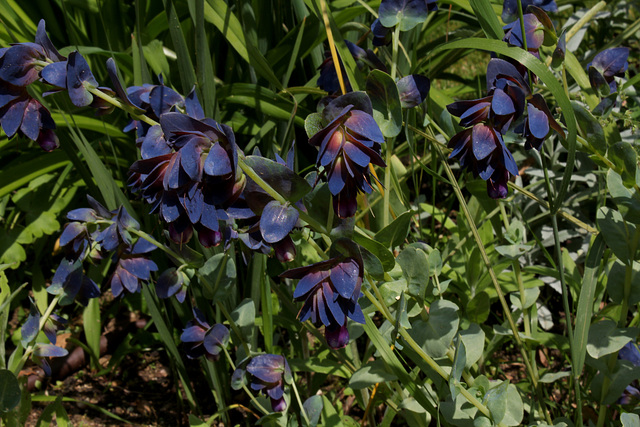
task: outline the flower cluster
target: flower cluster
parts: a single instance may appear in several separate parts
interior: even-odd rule
[[[370,163],[383,167],[387,166],[380,155],[381,145],[384,141],[384,137],[372,115],[372,109],[370,100],[366,95],[359,93],[351,93],[335,99],[323,109],[323,120],[328,123],[325,127],[310,138],[309,143],[319,148],[316,164],[317,168],[323,168],[322,174],[326,175],[329,189],[333,197],[333,209],[340,219],[355,216],[357,205],[356,197],[359,192],[371,193],[372,189],[371,180],[369,172]]]
[[[132,293],[140,291],[142,282],[150,280],[150,273],[157,270],[156,264],[145,255],[157,248],[143,238],[134,238],[128,230],[140,228],[140,224],[122,207],[111,212],[89,196],[90,208],[81,208],[69,212],[66,217],[73,222],[66,224],[58,243],[67,253],[61,262],[47,291],[55,295],[61,295],[61,304],[70,304],[76,297],[84,306],[89,298],[94,298],[100,295],[99,287],[83,273],[83,262],[86,258],[99,259],[112,252],[117,259],[115,270],[111,277],[110,282],[113,295],[118,297],[125,289]]]
[[[0,49],[0,123],[7,137],[11,138],[16,135],[24,136],[36,142],[46,151],[51,151],[59,146],[58,139],[54,132],[55,124],[48,109],[28,93],[27,87],[37,80],[42,79],[41,73],[48,64],[57,64],[67,60],[55,48],[45,32],[45,24],[42,19],[38,26],[34,43],[19,43],[7,48]]]
[[[347,327],[347,317],[359,323],[365,323],[364,315],[358,303],[360,297],[364,270],[363,262],[359,250],[355,244],[344,239],[338,241],[334,244],[333,249],[340,252],[330,259],[314,264],[289,270],[281,274],[282,278],[300,279],[294,293],[294,300],[305,301],[298,315],[299,319],[303,322],[310,319],[316,326],[325,325],[325,337],[329,346],[334,349],[343,348],[348,344],[349,338]]]
[[[281,412],[285,410],[287,406],[284,393],[284,383],[292,380],[291,370],[284,356],[271,354],[261,354],[253,357],[246,366],[246,369],[239,368],[234,372],[232,380],[232,386],[237,389],[245,382],[245,372],[251,375],[250,389],[266,394],[270,398],[273,411],[277,412]]]
[[[244,175],[237,173],[238,155],[234,135],[230,127],[205,118],[200,120],[178,112],[169,112],[161,115],[160,124],[149,129],[140,144],[142,159],[132,165],[130,183],[152,207],[150,212],[158,212],[169,225],[169,233],[172,240],[178,243],[186,243],[192,238],[194,228],[198,233],[198,237],[202,245],[208,247],[221,242],[220,221],[228,220],[228,216],[223,209],[238,198],[245,184]]]
[[[518,168],[510,152],[504,144],[503,135],[511,130],[521,134],[525,139],[525,149],[539,149],[552,128],[564,137],[563,130],[553,117],[541,95],[532,93],[527,80],[527,70],[503,59],[494,58],[489,63],[487,69],[487,81],[488,95],[483,98],[467,101],[459,101],[447,106],[448,112],[460,118],[460,125],[466,128],[451,138],[447,147],[452,149],[451,158],[458,158],[462,166],[470,170],[474,176],[479,176],[487,182],[487,189],[489,196],[496,199],[506,197],[508,193],[507,185],[510,175],[518,175]],[[532,14],[527,14],[524,19],[529,51],[536,56],[545,36],[539,32],[538,18]],[[505,38],[511,44],[522,45],[521,25],[517,21],[507,27]]]

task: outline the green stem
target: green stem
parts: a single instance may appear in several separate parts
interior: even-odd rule
[[[395,81],[396,76],[397,72],[397,66],[398,52],[399,44],[400,28],[397,24],[392,35],[392,57],[391,72],[390,77]]]
[[[445,170],[455,192],[461,208],[468,222],[484,263],[493,284],[507,320],[512,331],[517,345],[523,358],[526,368],[532,380],[532,384],[537,388],[538,380],[534,377],[533,369],[526,350],[524,346],[504,295],[499,283],[491,262],[487,254],[482,240],[476,227],[461,190],[445,157],[439,148],[438,152],[441,157]]]
[[[519,19],[523,44],[523,50],[528,51],[527,39],[525,30],[525,26],[523,17],[523,13],[522,4],[521,0],[518,0],[517,2]],[[529,87],[533,89],[533,84],[531,72],[529,71],[527,72],[529,83]]]
[[[622,328],[626,326],[626,321],[629,308],[629,300],[632,286],[633,268],[633,259],[632,259],[626,266],[625,272],[624,291],[618,323],[618,326]],[[640,228],[637,228],[635,232],[631,243],[629,252],[633,258],[640,242]]]
[[[566,42],[569,42],[574,35],[587,23],[591,23],[595,15],[605,8],[607,4],[605,1],[601,1],[594,6],[573,25],[566,33],[565,38]]]
[[[301,414],[305,421],[307,426],[311,426],[311,424],[301,399],[299,393],[297,389],[296,382],[292,380],[291,386],[294,392],[297,401],[300,408]]]
[[[134,108],[124,103],[118,99],[107,94],[103,92],[97,88],[89,88],[88,91],[92,94],[117,107],[125,111],[130,114],[133,118],[144,122],[152,126],[159,125],[159,123],[154,120],[143,114],[138,113]]]

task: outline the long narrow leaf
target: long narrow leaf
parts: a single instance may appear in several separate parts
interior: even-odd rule
[[[580,376],[585,360],[587,340],[593,312],[594,298],[597,285],[597,273],[599,269],[605,247],[604,239],[602,234],[598,234],[593,240],[585,263],[585,268],[579,297],[575,324],[574,341],[572,349],[573,372],[576,379]]]

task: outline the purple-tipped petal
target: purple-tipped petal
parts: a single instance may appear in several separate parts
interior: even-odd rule
[[[480,160],[484,159],[492,153],[497,146],[496,143],[496,135],[493,129],[483,124],[477,124],[473,129],[472,137],[473,143],[473,153],[476,159]]]
[[[355,260],[351,259],[345,262],[342,262],[333,267],[330,274],[331,281],[334,287],[340,296],[347,299],[351,298],[358,283],[360,269]]]
[[[397,85],[402,108],[409,109],[417,106],[426,100],[430,89],[430,80],[424,76],[415,74],[417,75],[409,75],[398,80]]]
[[[298,220],[299,214],[298,210],[292,206],[287,204],[284,205],[277,201],[273,200],[266,205],[260,218],[260,230],[264,240],[268,243],[275,243],[281,241],[291,232]]]
[[[67,60],[62,62],[55,62],[50,64],[43,68],[40,74],[42,79],[47,83],[52,85],[58,88],[66,88],[67,80]]]

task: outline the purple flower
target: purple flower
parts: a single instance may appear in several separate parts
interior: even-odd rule
[[[504,144],[502,135],[509,131],[514,123],[522,123],[521,118],[526,113],[525,123],[517,126],[515,130],[521,132],[526,139],[525,149],[535,148],[539,149],[552,128],[564,137],[562,127],[555,121],[542,96],[538,94],[532,95],[529,87],[520,71],[511,63],[501,59],[494,58],[489,63],[487,69],[487,78],[488,96],[480,99],[454,102],[446,107],[452,115],[460,117],[460,125],[468,128],[453,136],[447,146],[453,150],[449,158],[459,158],[461,166],[468,168],[475,176],[479,176],[486,181],[489,196],[493,198],[505,198],[508,193],[508,181],[511,175],[518,175],[518,168],[511,154]]]
[[[160,119],[161,128],[151,128],[142,142],[141,151],[143,159],[136,162],[130,167],[132,172],[130,183],[152,207],[151,212],[159,211],[160,215],[169,225],[170,237],[177,243],[185,243],[190,240],[194,229],[199,232],[200,242],[206,246],[220,241],[219,230],[219,221],[226,221],[228,217],[223,209],[237,199],[244,187],[246,179],[243,174],[237,174],[237,148],[234,135],[230,127],[208,119],[198,120],[180,113],[164,113]]]
[[[629,342],[619,351],[618,356],[619,359],[629,361],[636,367],[640,367],[640,348],[636,342]],[[636,405],[640,400],[640,385],[638,380],[634,380],[630,385],[625,388],[622,395],[618,400],[618,403],[622,405],[629,405],[633,404]]]
[[[63,61],[67,59],[60,55],[47,36],[45,29],[45,23],[41,19],[36,34],[35,43],[19,43],[0,50],[0,123],[8,138],[18,135],[26,137],[36,142],[46,151],[51,151],[59,146],[58,138],[53,131],[55,125],[48,110],[37,100],[30,95],[26,89],[30,84],[41,78],[40,72],[49,64]]]
[[[291,382],[291,370],[284,356],[271,354],[264,354],[253,357],[246,367],[246,371],[251,375],[250,389],[263,393],[270,398],[273,411],[277,412],[281,412],[285,410],[287,405],[284,396],[284,382]],[[237,369],[234,373],[234,378],[243,377],[245,372],[241,369]]]
[[[159,270],[157,265],[146,257],[146,254],[156,249],[157,247],[144,239],[140,238],[132,248],[126,247],[123,254],[120,257],[117,263],[116,268],[110,280],[111,289],[114,296],[118,297],[125,289],[131,293],[141,292],[141,282],[150,280],[150,272]]]
[[[372,189],[369,171],[370,163],[383,167],[387,166],[380,155],[381,146],[385,139],[372,115],[368,98],[368,105],[359,107],[367,110],[359,109],[349,101],[358,102],[351,93],[333,100],[325,109],[323,113],[325,121],[329,122],[325,127],[310,138],[309,143],[319,148],[316,166],[323,169],[322,174],[326,175],[330,192],[333,196],[333,207],[336,214],[341,218],[347,218],[355,215],[357,204],[356,196],[360,192],[371,193]]]
[[[341,90],[333,59],[333,58],[328,50],[325,54],[325,59],[319,67],[320,72],[320,76],[317,80],[317,85],[321,89],[331,93],[337,92]],[[345,43],[354,59],[359,60],[367,58],[367,52],[351,42],[345,40]],[[346,77],[346,72],[342,63],[340,63],[343,77],[347,92],[351,91],[351,87],[348,80]]]
[[[596,55],[591,63],[587,65],[591,85],[594,90],[605,96],[611,93],[617,92],[617,86],[614,77],[623,77],[628,67],[628,63],[629,49],[625,47],[618,47],[604,50]]]
[[[73,260],[63,259],[55,273],[50,285],[47,289],[48,293],[60,296],[59,305],[69,305],[77,298],[78,302],[84,306],[86,306],[90,298],[95,298],[100,296],[100,290],[97,284],[91,279],[84,274],[82,262],[78,260]]]
[[[374,46],[381,46],[388,45],[391,41],[392,37],[392,33],[390,28],[384,27],[381,23],[379,19],[375,19],[371,26],[371,32],[373,36],[373,42],[372,42]]]
[[[186,295],[187,285],[189,281],[188,276],[180,270],[176,270],[174,267],[166,270],[161,274],[156,283],[156,292],[159,297],[164,299],[175,295],[177,300],[181,303],[185,301]]]
[[[351,242],[340,240],[333,245],[341,248],[343,252],[328,260],[307,266],[292,269],[282,273],[279,277],[296,279],[300,279],[294,293],[294,300],[305,302],[297,317],[303,322],[310,319],[316,326],[325,325],[325,337],[330,347],[335,349],[344,347],[348,344],[349,336],[347,328],[347,317],[359,323],[365,323],[365,319],[358,302],[361,292],[361,288],[364,271],[363,261],[356,246]]]
[[[505,198],[508,192],[507,183],[509,178],[509,174],[518,175],[518,168],[511,154],[504,144],[501,134],[492,127],[483,123],[479,123],[470,128],[465,130],[452,137],[448,145],[453,150],[449,158],[459,158],[461,166],[468,168],[475,176],[479,176],[486,181],[489,196],[493,198]]]
[[[229,330],[222,324],[209,325],[206,320],[203,313],[198,308],[193,308],[194,320],[188,322],[180,338],[185,345],[187,358],[194,359],[204,355],[211,360],[218,360],[222,348],[227,346],[229,341]]]

